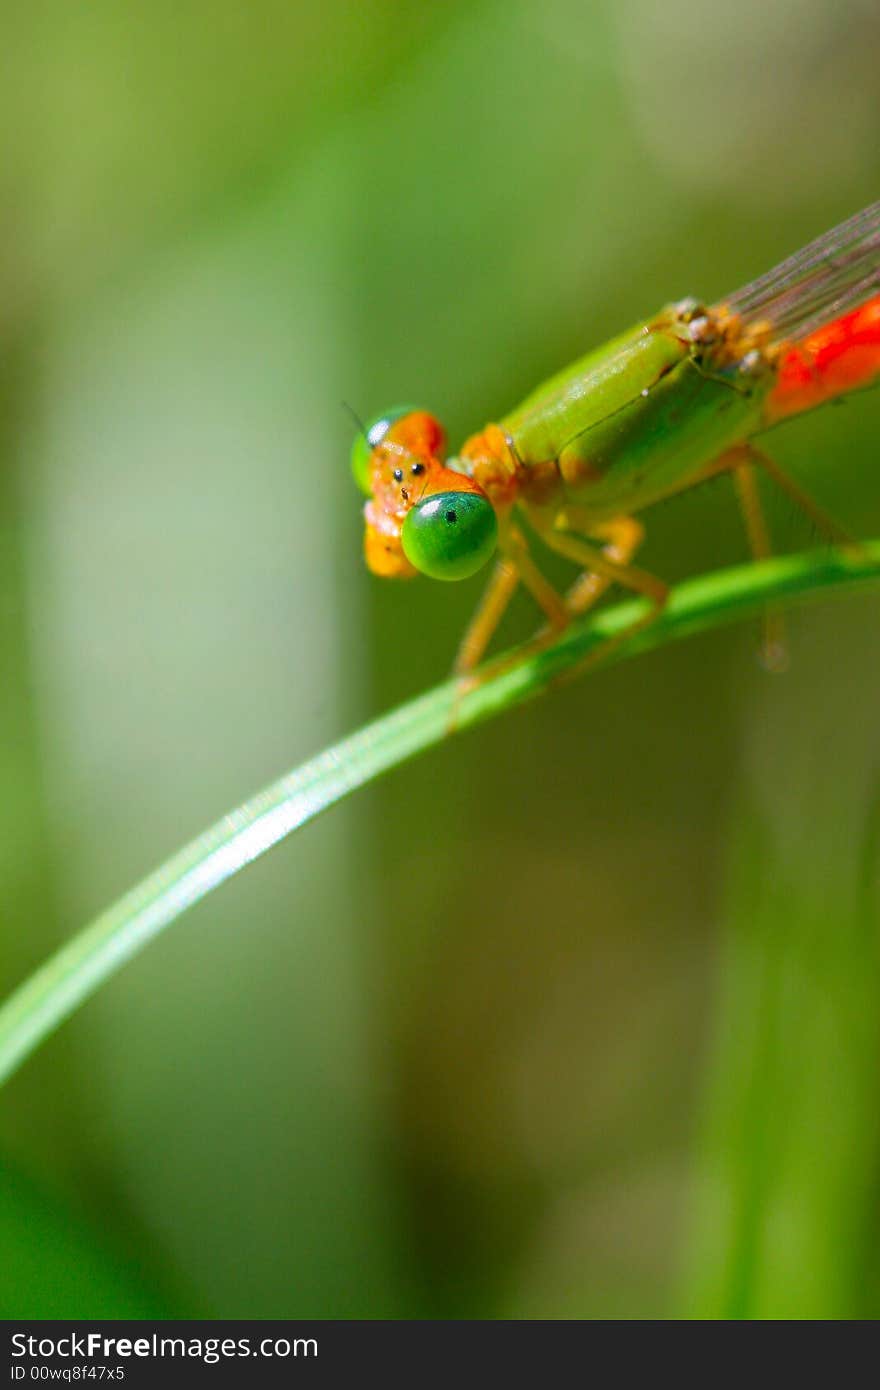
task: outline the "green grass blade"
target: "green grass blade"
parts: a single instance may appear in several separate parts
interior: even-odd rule
[[[732,865],[719,980],[714,1055],[709,1070],[684,1301],[686,1316],[713,1320],[872,1319],[879,1311],[875,1227],[880,1128],[876,1099],[876,1060],[880,1043],[880,946],[877,929],[880,904],[880,785],[865,786],[877,773],[863,768],[861,739],[852,741],[850,766],[817,758],[811,791],[780,827],[746,800],[733,831]]]
[[[625,602],[574,625],[549,649],[495,666],[477,688],[461,694],[451,680],[361,729],[254,796],[198,837],[77,934],[11,995],[0,1010],[0,1082],[12,1074],[24,1059],[114,972],[184,911],[302,825],[352,791],[447,737],[453,724],[459,732],[540,694],[558,681],[571,675],[598,645],[623,630],[645,611],[643,602]],[[659,620],[615,651],[614,661],[732,621],[757,615],[766,606],[863,588],[880,579],[880,540],[847,555],[826,551],[730,569],[684,583],[676,589]]]

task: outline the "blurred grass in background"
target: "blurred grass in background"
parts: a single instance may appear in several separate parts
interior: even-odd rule
[[[10,77],[0,93],[3,191],[0,620],[3,638],[0,965],[7,990],[98,909],[228,806],[355,724],[443,676],[480,586],[381,585],[362,569],[359,502],[348,475],[349,402],[362,414],[410,398],[438,411],[456,442],[584,349],[685,292],[719,297],[878,195],[877,9],[861,0],[784,0],[783,4],[549,0],[414,7],[402,3],[90,5],[49,1],[4,11]],[[792,615],[790,674],[774,681],[757,669],[754,632],[724,632],[601,674],[435,752],[321,821],[203,905],[87,1006],[4,1091],[0,1139],[0,1313],[6,1316],[876,1316],[878,968],[878,600]],[[774,454],[858,535],[878,534],[880,395],[870,393],[779,430]],[[742,558],[746,550],[731,495],[718,484],[653,514],[644,563],[670,579]],[[768,509],[780,543],[795,548],[813,539],[775,498]],[[534,620],[525,602],[505,630],[510,637]]]

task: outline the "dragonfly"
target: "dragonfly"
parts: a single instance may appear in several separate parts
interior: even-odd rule
[[[652,505],[721,474],[731,475],[752,555],[759,560],[772,554],[759,483],[762,475],[784,491],[832,543],[847,545],[851,538],[755,440],[786,420],[880,379],[880,200],[714,305],[690,297],[676,301],[553,376],[498,422],[488,424],[447,458],[444,427],[429,411],[408,405],[386,410],[361,427],[352,449],[353,477],[366,496],[364,556],[373,574],[401,579],[421,574],[442,582],[466,579],[495,559],[490,579],[457,651],[455,672],[472,677],[518,587],[530,593],[546,620],[531,645],[550,642],[615,584],[648,600],[639,616],[587,658],[598,661],[658,618],[668,600],[668,585],[633,562],[645,534],[640,515]],[[578,573],[563,594],[543,574],[535,543],[573,563]],[[770,667],[783,663],[785,651],[771,617],[765,630],[764,659]]]

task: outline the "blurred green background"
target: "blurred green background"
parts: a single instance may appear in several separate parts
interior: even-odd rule
[[[364,415],[404,399],[436,409],[457,443],[566,361],[674,297],[726,293],[878,195],[880,13],[869,0],[633,0],[324,4],[40,0],[4,9],[2,304],[0,974],[8,991],[77,927],[225,809],[346,731],[444,675],[481,583],[386,585],[365,573],[344,400]],[[880,776],[878,598],[860,598],[792,614],[788,675],[761,673],[754,630],[727,630],[607,671],[446,745],[338,808],[209,899],[126,969],[28,1064],[4,1092],[0,1125],[0,1312],[3,1316],[412,1317],[868,1317],[880,1314],[878,1121]],[[777,459],[858,535],[880,534],[880,392],[787,425],[772,441]],[[720,482],[654,513],[643,563],[671,580],[746,556],[732,491]],[[815,543],[787,502],[767,499],[775,536],[788,549]],[[509,639],[535,621],[525,600],[504,628]]]

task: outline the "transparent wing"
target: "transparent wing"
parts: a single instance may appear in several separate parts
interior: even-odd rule
[[[778,340],[796,341],[880,293],[880,200],[811,243],[722,302],[746,324],[770,322]]]

